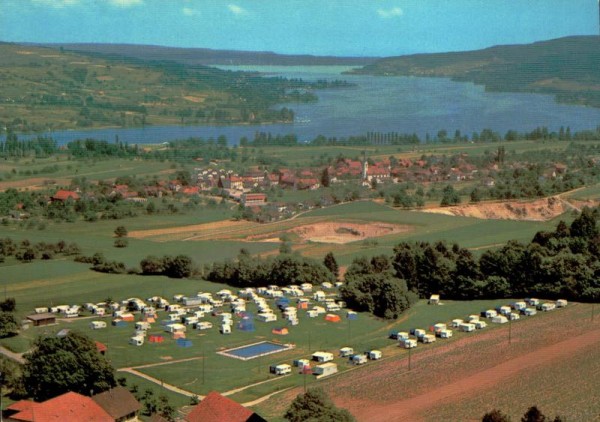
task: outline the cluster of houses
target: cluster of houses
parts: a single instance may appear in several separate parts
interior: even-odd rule
[[[560,299],[554,302],[542,302],[538,299],[534,298],[528,298],[522,301],[517,301],[507,305],[499,306],[495,309],[490,309],[482,311],[478,314],[472,314],[463,319],[453,319],[450,324],[444,323],[437,323],[433,325],[427,330],[419,328],[413,328],[408,332],[393,331],[389,333],[389,337],[398,341],[399,346],[403,348],[409,349],[417,347],[418,342],[429,344],[435,342],[437,338],[444,339],[452,338],[453,333],[452,328],[462,332],[473,332],[487,327],[486,319],[492,323],[497,324],[503,324],[520,319],[521,316],[532,316],[536,314],[538,310],[547,312],[559,308],[567,307],[568,302],[564,299]],[[429,300],[429,304],[436,305],[440,305],[439,295],[432,295]]]
[[[142,406],[135,396],[124,387],[119,386],[106,391],[89,397],[73,392],[68,392],[42,402],[36,402],[28,400],[22,400],[11,404],[2,410],[2,420],[9,422],[74,421],[119,422],[134,422],[140,420],[140,411]],[[184,415],[176,419],[187,422],[265,422],[265,419],[250,409],[214,391],[203,398],[197,405],[185,409]],[[148,420],[159,421],[168,420],[154,413]]]

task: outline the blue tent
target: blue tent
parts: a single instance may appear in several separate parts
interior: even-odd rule
[[[240,314],[241,318],[241,319],[237,327],[239,330],[251,332],[255,331],[255,327],[253,314],[248,312],[243,312]]]
[[[192,341],[187,339],[181,338],[180,338],[176,340],[177,345],[180,347],[191,347],[192,345]]]
[[[357,320],[358,318],[358,314],[356,312],[350,311],[347,314],[347,319],[350,320]]]

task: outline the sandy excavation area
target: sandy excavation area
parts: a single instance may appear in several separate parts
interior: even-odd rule
[[[341,244],[388,235],[406,232],[410,230],[409,226],[396,225],[387,223],[361,223],[339,222],[321,222],[300,226],[287,231],[297,235],[304,241],[318,242],[323,243],[334,243]]]
[[[591,201],[578,201],[566,200],[560,197],[556,196],[532,201],[508,201],[488,202],[476,204],[467,204],[455,206],[429,208],[421,211],[456,216],[471,217],[485,219],[503,219],[529,221],[548,221],[566,212],[574,210],[579,211],[585,206],[591,207],[598,206],[597,202]]]

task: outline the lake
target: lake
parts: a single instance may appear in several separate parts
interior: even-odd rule
[[[552,96],[535,94],[486,92],[482,86],[439,78],[395,77],[383,77],[364,75],[341,75],[350,67],[332,66],[286,67],[264,66],[218,66],[223,69],[257,71],[270,75],[312,80],[321,79],[343,79],[357,85],[351,88],[318,90],[318,103],[302,104],[281,104],[293,109],[295,113],[295,123],[243,126],[150,126],[143,128],[56,131],[49,134],[61,145],[76,139],[91,138],[113,141],[118,135],[119,141],[131,143],[156,143],[191,137],[216,138],[221,135],[226,136],[230,144],[237,144],[242,136],[252,139],[257,131],[270,132],[274,135],[295,133],[301,140],[310,140],[321,134],[330,137],[342,137],[365,134],[370,131],[385,132],[416,133],[424,139],[426,132],[434,136],[441,129],[446,129],[451,137],[456,129],[467,135],[488,128],[503,134],[508,130],[531,131],[540,125],[557,132],[561,126],[570,126],[572,131],[596,128],[600,123],[600,109],[556,103]]]

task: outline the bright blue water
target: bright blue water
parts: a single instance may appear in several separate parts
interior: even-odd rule
[[[381,77],[362,75],[340,75],[344,67],[276,67],[258,66],[228,67],[222,68],[260,71],[270,75],[280,75],[308,80],[325,79],[344,79],[357,85],[353,88],[318,90],[319,102],[309,104],[285,104],[296,112],[296,121],[291,124],[276,124],[256,126],[188,126],[178,127],[150,126],[145,128],[60,131],[49,134],[61,145],[76,139],[91,138],[114,141],[118,135],[119,141],[131,143],[157,143],[190,137],[215,138],[224,134],[231,144],[237,144],[242,136],[252,139],[256,131],[270,132],[274,135],[295,133],[302,140],[310,140],[319,135],[339,137],[364,134],[369,131],[409,133],[417,133],[423,138],[427,132],[433,136],[441,129],[446,129],[451,137],[458,128],[464,135],[487,128],[504,134],[507,130],[530,131],[540,125],[556,131],[562,126],[570,126],[572,131],[596,128],[600,123],[600,109],[556,103],[552,96],[546,95],[519,93],[497,93],[485,92],[484,88],[470,83],[460,83],[440,78],[394,77]]]
[[[264,354],[268,354],[286,350],[289,348],[286,346],[268,342],[260,343],[251,345],[233,350],[225,351],[226,354],[233,355],[246,359],[257,357]]]

